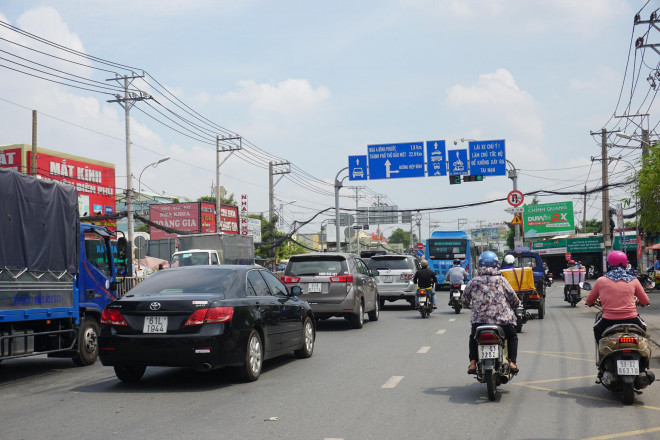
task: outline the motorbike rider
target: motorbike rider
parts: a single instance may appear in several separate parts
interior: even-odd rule
[[[453,267],[448,270],[445,280],[448,281],[452,285],[461,285],[469,280],[469,276],[463,267],[461,267],[461,263],[459,259],[453,259]],[[449,296],[449,300],[448,305],[452,305],[452,295],[450,290]]]
[[[478,275],[471,280],[466,286],[462,302],[464,307],[471,309],[471,330],[469,342],[469,354],[470,364],[468,370],[468,374],[476,373],[478,356],[478,345],[474,337],[476,329],[479,325],[495,324],[500,326],[503,330],[507,340],[509,367],[511,372],[515,374],[519,371],[516,364],[518,343],[518,338],[515,330],[516,318],[515,310],[520,304],[517,294],[507,280],[502,275],[499,269],[499,262],[496,254],[491,251],[486,251],[480,254]]]
[[[585,301],[587,306],[593,306],[599,297],[602,309],[602,316],[594,325],[593,329],[596,343],[598,343],[605,329],[613,325],[621,323],[627,323],[636,324],[646,331],[646,325],[637,312],[636,301],[642,306],[649,305],[649,298],[636,276],[624,270],[628,262],[626,254],[620,251],[611,251],[606,260],[608,272],[604,275],[597,279]]]
[[[434,272],[429,267],[428,261],[424,259],[420,260],[421,269],[415,272],[413,279],[413,283],[417,284],[418,288],[430,289],[431,293],[431,298],[434,310],[436,307],[436,296],[434,286],[438,281]],[[415,309],[419,308],[419,294],[417,290],[415,292]]]
[[[506,269],[515,268],[516,266],[516,258],[512,255],[509,254],[504,257],[502,269]]]
[[[573,260],[572,259],[568,262],[566,270],[573,270],[578,268],[577,263]],[[564,287],[564,301],[569,301],[568,296],[570,292],[570,286],[571,285],[567,284]]]

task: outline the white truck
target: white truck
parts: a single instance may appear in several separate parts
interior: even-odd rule
[[[173,253],[170,264],[170,267],[197,265],[245,264],[244,265],[254,264],[254,249],[253,238],[249,236],[219,233],[207,233],[203,234],[196,234],[177,237],[178,245],[178,250]]]

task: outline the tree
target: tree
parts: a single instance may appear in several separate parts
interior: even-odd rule
[[[585,233],[600,233],[602,230],[602,221],[600,220],[592,219],[586,221],[586,224],[583,223],[583,225]]]
[[[641,170],[637,177],[636,193],[641,206],[639,211],[640,219],[640,225],[647,235],[656,235],[660,233],[660,217],[657,212],[660,212],[660,145],[657,144],[649,147],[648,155],[643,158]]]
[[[389,237],[389,243],[401,243],[405,249],[409,248],[410,244],[410,237],[409,233],[400,228],[395,229]]]
[[[229,198],[221,198],[221,204],[233,206],[237,206],[237,204],[235,200],[234,199],[234,193],[230,194]],[[214,204],[216,203],[216,199],[215,196],[203,196],[198,198],[197,202],[210,202]]]

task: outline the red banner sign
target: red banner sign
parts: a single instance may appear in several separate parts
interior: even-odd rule
[[[211,233],[216,232],[216,213],[215,204],[208,202],[189,202],[191,203],[168,204],[153,204],[149,206],[150,210],[150,221],[175,230],[191,233]],[[221,205],[220,221],[221,223],[221,232],[232,234],[238,234],[238,208],[234,206]],[[177,234],[169,233],[155,227],[150,227],[151,239],[175,238]]]

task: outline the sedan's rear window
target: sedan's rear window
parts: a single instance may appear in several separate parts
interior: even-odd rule
[[[228,290],[234,282],[236,275],[234,270],[230,269],[223,269],[214,267],[210,270],[209,266],[195,267],[177,269],[168,269],[162,270],[150,276],[135,286],[129,293],[136,296],[146,294],[152,294],[156,293],[160,294],[203,293],[220,293],[229,294]]]
[[[407,258],[403,257],[372,257],[368,264],[368,269],[383,270],[412,270],[413,266]]]
[[[312,257],[296,259],[291,259],[284,274],[294,276],[333,276],[348,273],[346,261],[343,257],[333,257],[329,256],[327,257]]]

